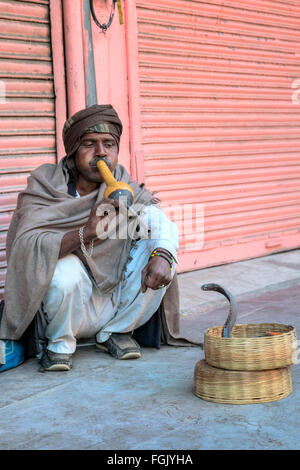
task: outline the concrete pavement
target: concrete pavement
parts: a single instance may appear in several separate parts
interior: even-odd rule
[[[106,354],[95,349],[93,345],[79,346],[74,356],[73,369],[69,372],[40,373],[37,361],[33,358],[17,368],[0,374],[0,450],[29,450],[145,450],[214,450],[227,449],[268,450],[299,449],[300,365],[292,366],[293,393],[281,401],[255,405],[224,405],[204,401],[193,395],[193,375],[196,362],[204,357],[204,352],[198,347],[185,348],[163,347],[159,350],[143,348],[142,358],[135,361],[118,361]],[[200,291],[201,283],[216,282],[228,288],[237,299],[239,312],[238,323],[273,322],[292,324],[300,332],[300,250],[293,251],[178,275],[181,297],[181,328],[183,334],[202,342],[205,329],[214,325],[222,325],[227,317],[228,303],[224,297],[217,293]]]

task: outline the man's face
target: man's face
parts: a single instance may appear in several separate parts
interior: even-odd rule
[[[89,133],[81,136],[81,144],[76,153],[75,158],[76,167],[82,178],[89,182],[100,183],[104,181],[97,168],[96,163],[99,159],[104,159],[112,172],[116,168],[118,161],[118,146],[114,138],[111,134],[93,133]]]

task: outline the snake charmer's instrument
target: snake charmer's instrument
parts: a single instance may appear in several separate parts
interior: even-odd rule
[[[132,189],[127,183],[118,181],[115,179],[112,173],[107,165],[104,160],[98,160],[96,164],[99,172],[103,178],[107,186],[104,193],[104,198],[121,199],[126,200],[127,207],[133,204],[134,198],[134,194]]]

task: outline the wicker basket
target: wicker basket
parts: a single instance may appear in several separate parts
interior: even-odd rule
[[[194,376],[194,395],[208,401],[225,404],[249,404],[269,402],[279,400],[288,396],[292,391],[292,382],[289,367],[279,369],[259,371],[232,371],[215,368],[207,364],[205,360],[201,360],[195,365]]]
[[[212,366],[223,369],[247,371],[276,369],[289,366],[296,362],[297,358],[297,344],[296,331],[293,326],[274,323],[260,323],[256,324],[236,324],[232,330],[232,338],[225,338],[221,336],[223,327],[218,326],[207,329],[204,336],[204,347],[206,362]],[[280,334],[272,336],[264,336],[268,332],[275,332]]]

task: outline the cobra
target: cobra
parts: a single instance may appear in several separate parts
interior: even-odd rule
[[[222,330],[222,337],[228,338],[232,337],[231,331],[236,321],[237,315],[237,305],[235,300],[232,294],[228,290],[221,286],[217,284],[213,283],[208,283],[201,286],[201,289],[205,291],[214,291],[218,292],[222,294],[226,297],[230,304],[230,308],[228,316]]]

